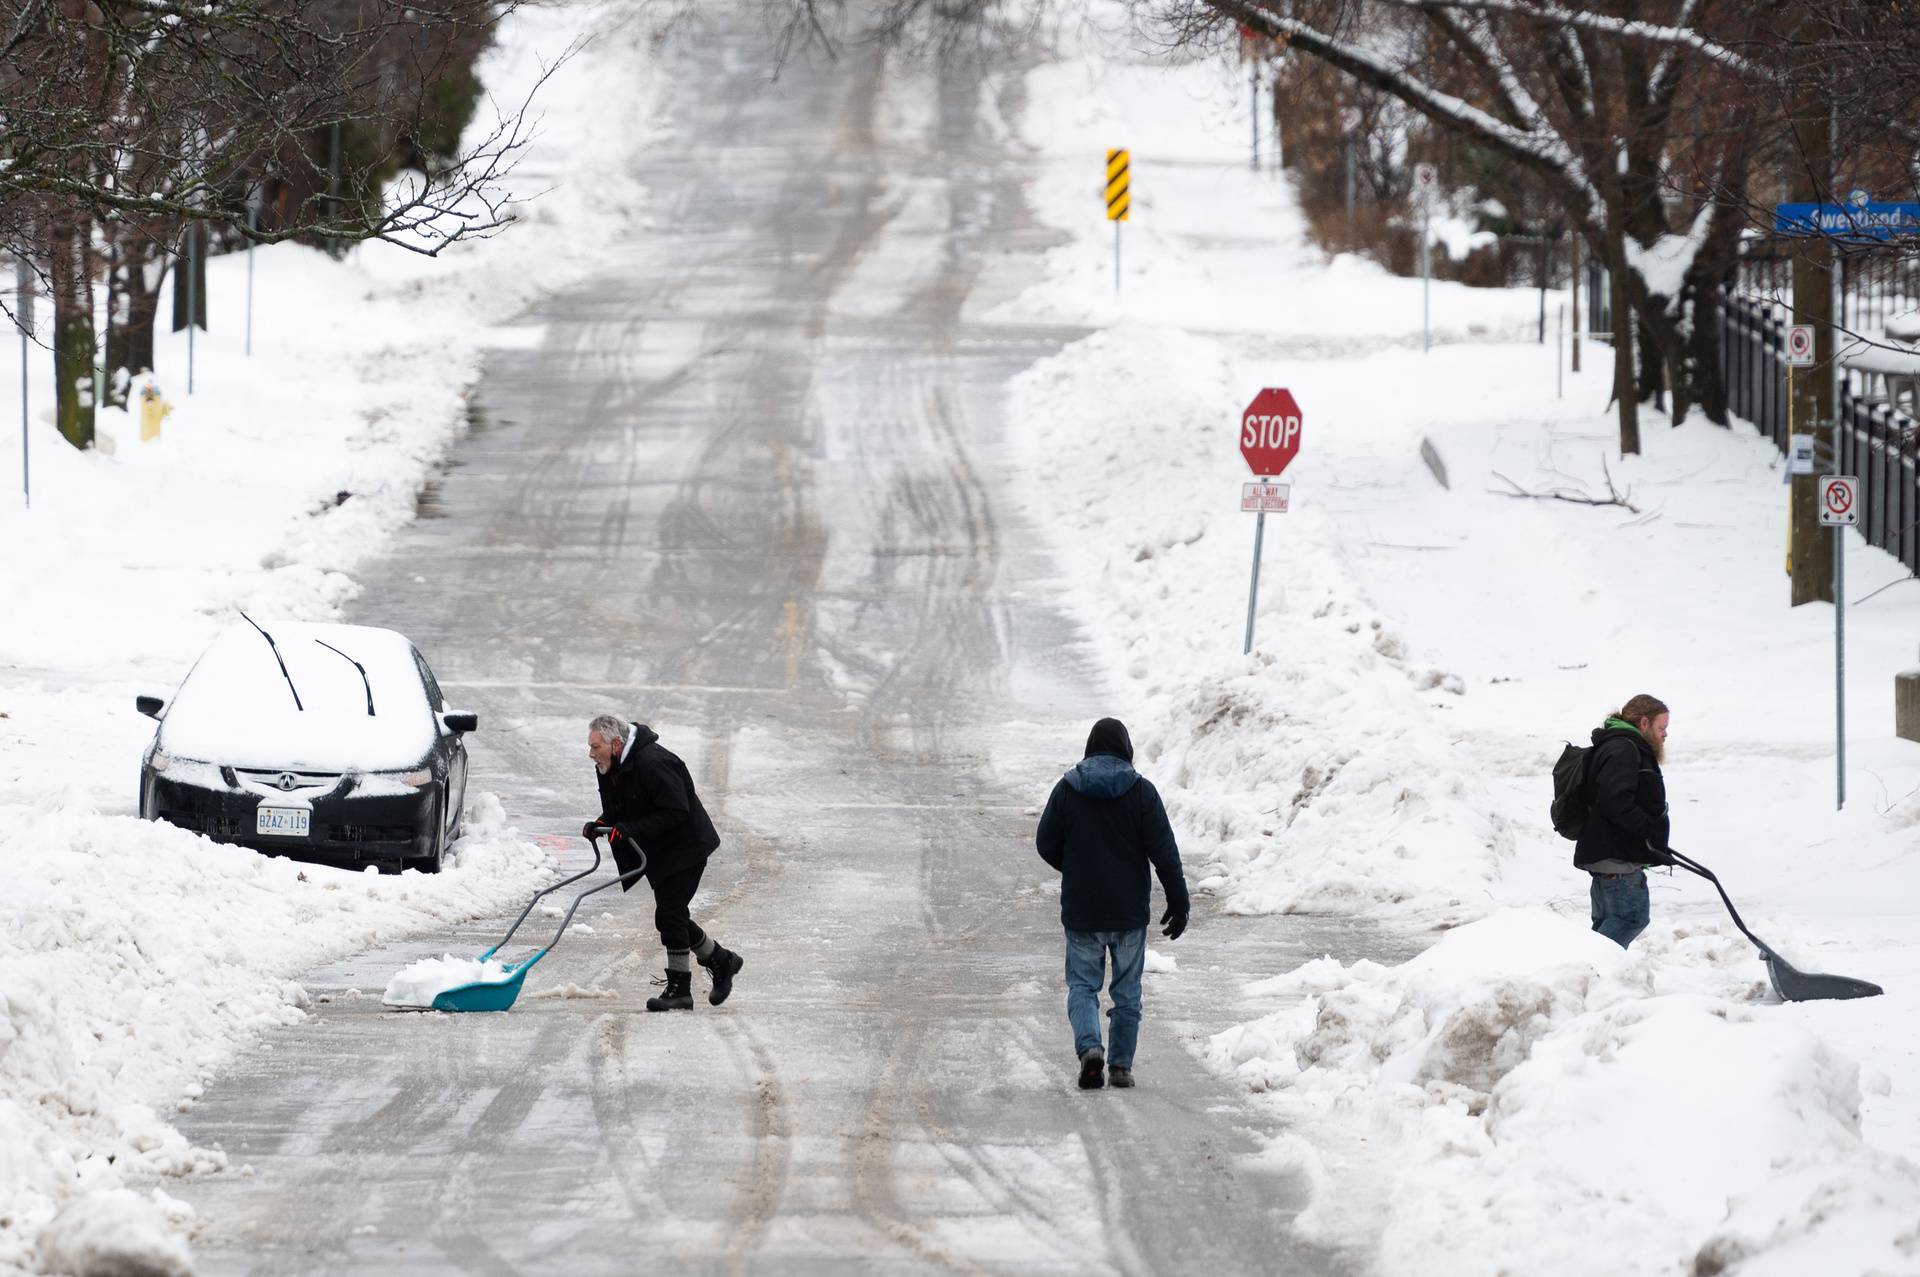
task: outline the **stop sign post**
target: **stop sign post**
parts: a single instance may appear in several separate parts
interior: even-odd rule
[[[1239,447],[1253,474],[1263,480],[1279,476],[1299,453],[1302,434],[1302,413],[1291,391],[1283,388],[1267,388],[1261,390],[1242,412]],[[1258,512],[1243,655],[1251,652],[1267,502],[1262,502]]]

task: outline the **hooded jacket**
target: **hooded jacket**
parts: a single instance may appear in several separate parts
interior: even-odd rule
[[[611,840],[616,864],[624,876],[641,863],[626,842],[636,843],[646,856],[646,877],[653,882],[702,864],[719,845],[718,835],[698,797],[684,762],[659,744],[659,735],[645,725],[635,724],[635,734],[624,758],[603,774],[596,773],[602,808],[599,822],[616,826],[621,834]]]
[[[1035,840],[1040,857],[1062,874],[1061,919],[1065,929],[1081,931],[1130,930],[1147,927],[1150,917],[1149,864],[1158,876],[1169,908],[1186,915],[1191,907],[1174,835],[1162,801],[1153,784],[1134,770],[1124,729],[1114,720],[1101,720],[1119,730],[1116,738],[1097,725],[1085,758],[1056,783],[1040,821]]]
[[[1592,733],[1593,750],[1585,769],[1590,801],[1587,818],[1575,848],[1574,864],[1581,868],[1609,859],[1645,865],[1667,863],[1669,820],[1663,777],[1651,746],[1638,730],[1618,719],[1612,719]]]

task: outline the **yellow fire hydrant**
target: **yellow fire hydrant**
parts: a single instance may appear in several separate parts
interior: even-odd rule
[[[164,418],[172,412],[172,406],[161,398],[157,387],[150,382],[141,387],[140,436],[143,442],[157,439],[161,433],[161,424]]]

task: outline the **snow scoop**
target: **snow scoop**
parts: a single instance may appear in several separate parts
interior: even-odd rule
[[[632,882],[645,871],[646,857],[640,852],[641,863],[631,871],[583,892],[574,899],[552,941],[525,958],[506,967],[507,975],[504,980],[476,982],[445,990],[434,997],[430,1009],[453,1012],[480,1012],[505,1011],[513,1005],[521,990],[526,973],[558,943],[580,905],[590,896],[614,886]],[[597,835],[590,839],[594,849],[594,861],[586,870],[558,882],[535,894],[503,939],[479,957],[483,964],[508,943],[542,897],[591,875],[600,866],[602,858],[600,840]],[[598,826],[598,833],[612,833],[611,826]]]
[[[1877,984],[1849,977],[1799,971],[1747,928],[1718,879],[1708,868],[1691,858],[1668,849],[1675,865],[1710,881],[1719,893],[1737,927],[1758,949],[1768,970],[1774,988],[1781,999],[1789,1002],[1848,999],[1880,995],[1885,991]]]

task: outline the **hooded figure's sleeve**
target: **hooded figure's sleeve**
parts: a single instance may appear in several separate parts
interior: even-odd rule
[[[1056,783],[1041,817],[1036,834],[1036,847],[1042,859],[1057,872],[1063,869],[1067,824],[1062,797],[1068,786],[1063,779]]]
[[[1160,881],[1169,908],[1183,914],[1190,913],[1190,899],[1173,831],[1162,800],[1152,783],[1142,778],[1139,784],[1146,797],[1143,832],[1148,856]]]

